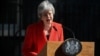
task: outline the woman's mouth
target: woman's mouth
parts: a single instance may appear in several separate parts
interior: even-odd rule
[[[49,19],[45,20],[48,22],[51,20]]]

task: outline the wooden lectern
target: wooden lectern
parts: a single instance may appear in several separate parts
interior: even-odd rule
[[[39,56],[66,56],[62,51],[61,46],[63,42],[49,42],[51,41],[47,42],[47,43],[42,50],[38,55]],[[95,48],[94,50],[95,46],[95,42],[81,42],[82,46],[82,48],[81,52],[77,55],[75,56],[94,56],[94,54]]]

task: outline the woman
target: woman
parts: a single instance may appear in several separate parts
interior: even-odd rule
[[[63,41],[64,40],[63,33],[62,25],[59,23],[53,22],[53,18],[55,13],[55,10],[52,4],[48,1],[43,1],[43,3],[42,1],[38,7],[38,16],[40,19],[40,21],[34,24],[29,25],[26,31],[26,33],[23,45],[22,50],[22,55],[25,56],[37,56],[38,54],[42,49],[48,40],[49,41]]]

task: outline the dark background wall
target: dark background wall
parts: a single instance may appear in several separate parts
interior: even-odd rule
[[[3,54],[3,56],[21,56],[21,46],[24,38],[24,34],[27,26],[32,23],[34,23],[38,21],[37,14],[37,8],[38,4],[43,0],[8,0],[10,1],[6,0],[1,0],[0,5],[1,3],[1,8],[0,12],[1,10],[0,17],[0,52],[1,50],[0,54]],[[99,14],[100,10],[100,3],[99,5],[100,1],[98,0],[50,0],[53,4],[55,6],[56,12],[55,16],[54,21],[61,23],[62,25],[71,29],[74,33],[77,39],[79,39],[81,41],[94,41],[96,45],[95,48],[95,56],[98,56],[99,47],[98,43],[100,39],[100,24],[99,20],[100,12]],[[72,38],[72,33],[70,33],[65,27],[64,29],[64,33],[65,39],[70,38]]]

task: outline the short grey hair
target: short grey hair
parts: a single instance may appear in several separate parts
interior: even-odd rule
[[[37,14],[38,12],[38,17],[40,17],[41,13],[45,11],[46,10],[52,10],[53,14],[55,14],[55,9],[52,3],[51,3],[47,0],[45,0],[39,4],[38,8],[37,12],[38,10]]]

